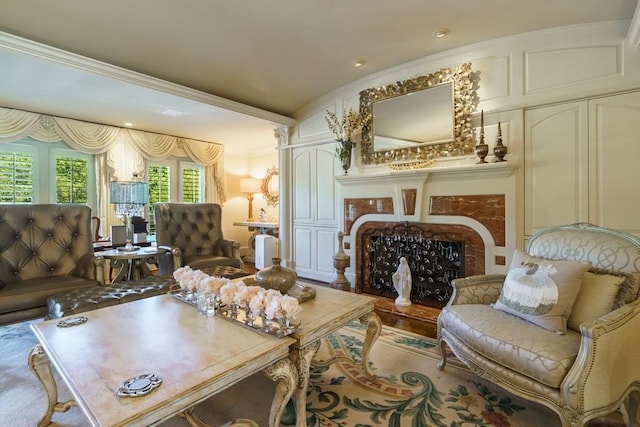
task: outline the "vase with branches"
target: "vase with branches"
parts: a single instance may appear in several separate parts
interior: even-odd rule
[[[352,138],[360,135],[364,127],[371,119],[371,115],[358,113],[354,111],[350,107],[349,111],[343,110],[341,119],[338,119],[337,114],[331,111],[327,111],[326,120],[328,125],[336,140],[336,155],[340,160],[344,173],[347,174],[351,164],[352,151],[356,144]]]

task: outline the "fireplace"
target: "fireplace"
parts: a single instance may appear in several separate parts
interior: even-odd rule
[[[411,302],[415,304],[439,308],[445,306],[452,294],[451,281],[455,278],[484,273],[484,244],[479,234],[468,226],[460,225],[396,222],[371,222],[366,222],[358,229],[356,237],[356,251],[358,271],[356,283],[356,292],[364,293],[392,299],[397,296],[392,283],[392,275],[396,270],[401,257],[405,257],[410,267],[412,278]]]

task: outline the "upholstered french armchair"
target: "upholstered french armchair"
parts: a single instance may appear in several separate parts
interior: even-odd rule
[[[154,207],[157,245],[168,249],[169,253],[159,256],[159,274],[171,274],[176,268],[187,265],[194,269],[203,269],[219,266],[230,266],[243,269],[244,264],[240,256],[240,243],[224,239],[221,225],[222,213],[220,205],[211,203],[192,204],[188,203],[157,203]],[[176,265],[174,259],[180,259],[180,265]]]
[[[525,255],[536,262],[521,263],[524,274],[515,269],[521,267],[512,263],[508,275],[495,274],[455,280],[453,296],[438,318],[438,338],[441,354],[438,369],[446,368],[446,346],[475,373],[517,395],[547,406],[558,414],[562,426],[582,426],[589,420],[622,408],[628,426],[638,426],[637,410],[640,399],[640,301],[638,297],[638,273],[640,269],[640,239],[628,234],[587,224],[576,224],[542,229],[530,237]],[[545,324],[536,324],[539,320],[511,310],[523,308],[504,299],[511,308],[499,309],[507,287],[535,281],[536,270],[552,264],[548,260],[557,261],[554,265],[564,268],[567,260],[572,266],[587,264],[588,270],[579,277],[580,288],[574,303],[569,308],[570,312],[564,333]],[[541,287],[554,271],[548,270],[537,277]],[[528,292],[524,298],[531,298],[534,292]]]
[[[0,324],[40,317],[46,315],[46,303],[49,296],[62,292],[92,287],[104,283],[104,259],[94,257],[92,241],[91,212],[89,206],[76,204],[2,204],[0,208]]]

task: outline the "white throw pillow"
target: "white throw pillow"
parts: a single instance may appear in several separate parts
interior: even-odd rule
[[[584,273],[591,267],[591,263],[582,263],[571,261],[556,261],[531,256],[522,251],[517,249],[514,254],[508,274],[497,302],[493,306],[497,309],[513,314],[546,329],[562,334],[566,332],[567,322],[579,291]]]

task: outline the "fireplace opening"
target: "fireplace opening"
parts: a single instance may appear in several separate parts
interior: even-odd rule
[[[484,253],[484,247],[477,233],[464,226],[454,225],[433,225],[422,223],[371,223],[364,224],[358,231],[357,239],[359,262],[359,274],[356,285],[356,291],[392,299],[396,298],[397,294],[393,286],[392,276],[397,269],[401,257],[405,257],[410,267],[412,278],[411,303],[441,308],[450,300],[453,290],[451,283],[454,279],[480,273],[484,268],[477,268],[477,256]]]

